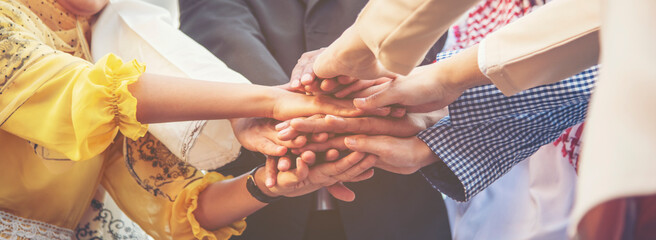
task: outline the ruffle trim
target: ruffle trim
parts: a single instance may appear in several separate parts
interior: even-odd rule
[[[114,120],[122,134],[127,137],[134,140],[144,136],[148,129],[148,125],[140,123],[136,118],[137,100],[128,90],[128,85],[135,83],[145,71],[146,66],[134,60],[124,63],[122,59],[115,55],[110,53],[105,56],[96,63],[91,70],[91,74],[97,76],[90,79],[96,79],[96,84],[102,85],[110,87],[109,96],[109,101],[112,107],[112,113],[114,116]]]
[[[210,172],[204,176],[201,180],[192,183],[191,190],[189,190],[189,196],[186,200],[186,204],[189,206],[187,212],[187,218],[190,224],[194,236],[198,239],[208,239],[212,240],[221,239],[227,239],[234,235],[241,235],[246,227],[245,218],[215,231],[209,231],[201,227],[195,217],[194,212],[197,208],[198,195],[212,183],[233,178],[231,177],[227,177],[215,172]]]

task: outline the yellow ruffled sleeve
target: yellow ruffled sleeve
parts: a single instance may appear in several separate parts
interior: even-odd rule
[[[136,141],[127,140],[123,147],[124,155],[120,154],[121,144],[116,144],[106,153],[114,153],[105,164],[103,177],[101,183],[124,213],[128,216],[146,232],[155,239],[194,239],[225,240],[234,235],[241,235],[246,227],[245,218],[214,231],[207,230],[200,226],[193,213],[197,208],[198,195],[212,183],[228,179],[220,174],[212,172],[205,175],[200,171],[185,163],[179,159],[151,134],[147,133],[144,137],[140,138]]]
[[[15,135],[72,160],[85,160],[98,155],[110,145],[119,131],[130,138],[137,138],[145,134],[147,127],[136,120],[136,100],[127,90],[127,85],[136,81],[146,68],[134,61],[125,63],[117,57],[110,54],[94,65],[82,59],[54,49],[56,44],[51,32],[26,9],[11,1],[0,1],[0,129]]]
[[[195,218],[194,213],[197,207],[198,194],[205,189],[211,183],[224,180],[229,178],[215,172],[210,172],[201,179],[189,185],[183,192],[179,194],[177,199],[174,204],[174,208],[173,213],[179,215],[172,218],[175,223],[170,225],[180,227],[180,229],[173,229],[174,232],[183,236],[187,236],[192,235],[198,239],[206,239],[210,240],[227,239],[234,235],[240,235],[245,229],[246,225],[245,220],[239,221],[215,231],[209,231],[201,227]],[[189,226],[186,225],[188,221]]]
[[[136,120],[136,100],[127,89],[128,85],[136,81],[144,70],[144,66],[134,61],[125,63],[115,56],[110,54],[94,65],[67,54],[58,52],[44,56],[12,79],[11,85],[6,87],[0,96],[0,108],[2,108],[2,129],[43,147],[62,154],[72,160],[85,160],[98,155],[109,146],[119,131],[131,138],[137,138],[145,134],[147,127]]]

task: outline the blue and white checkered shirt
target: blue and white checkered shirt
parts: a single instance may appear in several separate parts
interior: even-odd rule
[[[557,139],[563,131],[585,119],[589,99],[596,81],[598,68],[595,66],[560,82],[529,89],[509,97],[505,96],[493,85],[480,86],[465,91],[462,96],[449,106],[449,115],[418,135],[439,157],[443,161],[423,168],[420,171],[437,190],[458,201],[466,201],[484,189],[507,172],[515,165],[537,151],[540,147]],[[453,56],[456,52],[446,52],[438,54],[437,61]]]

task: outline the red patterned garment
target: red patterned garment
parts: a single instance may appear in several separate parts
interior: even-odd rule
[[[491,33],[513,21],[527,14],[537,7],[544,5],[548,0],[485,0],[471,9],[467,14],[467,18],[458,24],[453,26],[451,29],[455,37],[455,44],[446,50],[454,50],[463,49],[474,45],[480,42],[487,34]]]
[[[455,40],[452,46],[448,46],[448,51],[463,49],[473,46],[483,40],[487,35],[529,13],[533,10],[541,6],[551,0],[484,0],[468,12],[465,19],[451,28]],[[562,145],[562,156],[569,159],[569,161],[576,170],[578,169],[578,162],[580,147],[580,141],[584,125],[583,123],[567,129],[557,140],[552,143],[556,146]]]

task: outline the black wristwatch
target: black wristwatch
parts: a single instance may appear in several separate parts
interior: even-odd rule
[[[282,198],[282,196],[272,197],[265,194],[264,194],[256,184],[255,179],[255,174],[257,170],[263,166],[265,165],[263,164],[256,167],[252,170],[250,172],[247,178],[246,188],[251,195],[259,201],[265,203],[271,203]]]

